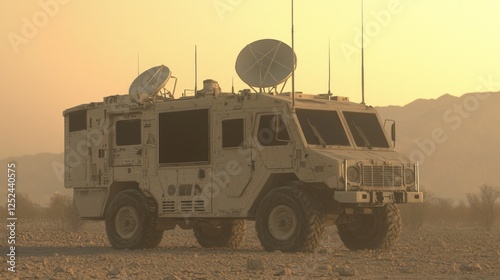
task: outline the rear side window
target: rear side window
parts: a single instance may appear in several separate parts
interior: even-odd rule
[[[124,120],[116,122],[116,143],[118,146],[131,145],[137,145],[141,144],[141,119],[134,119],[132,120]]]
[[[69,132],[73,132],[77,131],[86,130],[87,128],[87,117],[86,110],[79,110],[81,111],[77,111],[69,113]]]
[[[232,119],[228,120],[222,120],[222,148],[227,148],[244,147],[244,119]]]

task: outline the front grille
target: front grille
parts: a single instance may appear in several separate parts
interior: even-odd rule
[[[366,187],[398,187],[402,186],[402,166],[390,166],[385,165],[381,166],[363,166],[363,185]]]

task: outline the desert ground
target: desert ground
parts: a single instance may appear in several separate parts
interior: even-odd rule
[[[436,224],[426,224],[420,230],[413,232],[405,228],[397,244],[387,251],[350,251],[344,247],[337,234],[335,227],[328,227],[317,250],[313,253],[297,253],[265,252],[259,243],[252,222],[248,222],[246,240],[239,249],[204,249],[198,245],[191,231],[178,229],[165,232],[163,240],[158,248],[150,250],[127,250],[119,251],[112,248],[107,241],[103,221],[87,221],[79,232],[66,230],[56,223],[46,222],[34,222],[19,220],[16,235],[16,273],[8,272],[6,261],[2,261],[3,268],[0,274],[0,279],[500,279],[500,229],[498,225],[491,231],[472,226]],[[6,231],[2,228],[2,259],[6,259]]]

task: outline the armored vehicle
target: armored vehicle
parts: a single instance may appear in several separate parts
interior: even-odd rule
[[[199,244],[204,247],[237,247],[245,239],[246,221],[255,221],[256,232],[264,249],[268,251],[314,251],[326,225],[336,225],[341,239],[347,248],[354,250],[389,248],[401,232],[401,220],[397,204],[423,202],[423,194],[419,189],[418,164],[410,162],[394,151],[395,123],[383,123],[373,107],[351,102],[346,97],[263,91],[264,87],[271,87],[291,74],[275,69],[288,63],[277,60],[287,46],[279,45],[274,54],[272,48],[277,41],[268,41],[246,46],[260,54],[257,70],[246,72],[254,66],[239,57],[236,71],[254,90],[224,93],[215,80],[205,80],[203,89],[195,91],[195,95],[176,98],[164,87],[171,76],[170,70],[162,65],[146,71],[133,82],[129,94],[104,97],[103,101],[81,105],[65,110],[65,187],[74,189],[74,202],[81,219],[104,220],[109,243],[116,249],[152,248],[159,245],[165,230],[177,228],[192,229]],[[255,83],[251,81],[253,71],[257,71],[260,78]],[[258,52],[258,46],[272,50]]]

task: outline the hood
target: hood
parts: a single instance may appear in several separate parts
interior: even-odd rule
[[[308,152],[312,152],[342,161],[346,159],[351,160],[362,160],[387,161],[391,161],[410,162],[407,158],[398,153],[394,151],[386,150],[376,150],[378,151],[368,150],[359,151],[355,150],[343,150],[321,149],[312,149]]]

